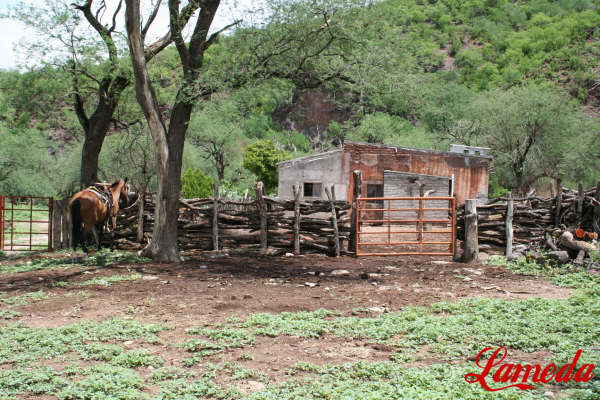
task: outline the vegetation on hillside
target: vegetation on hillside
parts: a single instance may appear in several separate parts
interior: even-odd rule
[[[225,186],[233,197],[253,185],[261,168],[246,168],[243,149],[255,143],[272,142],[287,158],[325,150],[351,140],[447,150],[450,142],[489,146],[494,157],[493,193],[508,189],[522,191],[560,177],[566,184],[595,182],[600,164],[599,130],[600,90],[600,6],[589,0],[574,1],[440,0],[390,0],[372,3],[322,1],[324,9],[333,10],[331,20],[308,12],[308,3],[300,0],[290,3],[269,2],[273,17],[259,26],[241,26],[230,35],[221,37],[206,53],[199,89],[212,93],[200,99],[191,118],[185,149],[183,171],[196,167]],[[59,66],[44,64],[29,71],[0,71],[0,193],[65,195],[78,186],[83,135],[73,106],[69,71]],[[100,158],[100,177],[107,180],[126,174],[155,187],[152,143],[130,87],[123,92],[116,114],[118,121],[111,128]],[[158,100],[163,110],[172,108],[180,75],[175,48],[167,48],[149,63],[151,77],[160,88]],[[307,92],[331,103],[330,117],[312,120],[300,103]],[[333,40],[326,54],[312,55],[311,50],[329,39]]]

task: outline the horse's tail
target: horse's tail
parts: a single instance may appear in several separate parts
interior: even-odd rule
[[[81,205],[80,200],[76,198],[73,202],[71,206],[71,213],[72,233],[71,237],[73,250],[76,251],[76,248],[79,243],[82,242],[82,228]]]

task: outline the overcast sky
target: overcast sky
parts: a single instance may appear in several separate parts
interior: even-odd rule
[[[8,19],[0,19],[0,69],[15,69],[19,60],[14,48],[22,39],[29,40],[33,40],[37,37],[35,31],[27,28],[22,24],[16,21]],[[215,31],[237,19],[246,19],[250,18],[248,12],[251,7],[255,7],[257,3],[263,3],[251,0],[232,0],[228,1],[222,1],[213,25]],[[168,14],[165,8],[153,24],[153,29],[155,35],[164,34],[168,26]],[[0,15],[6,12],[9,7],[21,2],[21,0],[0,0]],[[44,4],[44,0],[22,0],[28,4]],[[110,10],[111,5],[118,3],[118,0],[106,0]],[[69,4],[75,2],[75,0],[63,0]],[[141,4],[150,4],[150,0],[145,0]],[[120,14],[123,15],[125,6]],[[78,1],[83,4],[83,0]],[[162,3],[167,3],[166,0]]]

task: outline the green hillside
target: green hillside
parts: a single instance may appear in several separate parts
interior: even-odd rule
[[[244,148],[254,144],[264,150],[266,141],[274,142],[273,158],[291,157],[326,150],[347,139],[446,150],[451,141],[491,147],[494,158],[491,193],[496,194],[508,189],[525,191],[532,187],[545,188],[552,178],[571,184],[581,181],[588,185],[600,178],[600,115],[600,5],[593,1],[425,1],[393,0],[370,3],[317,1],[326,14],[315,14],[310,2],[283,3],[272,15],[285,11],[287,18],[275,19],[258,28],[245,26],[222,38],[207,51],[199,89],[202,93],[188,131],[183,171],[199,168],[212,178],[219,178],[228,195],[241,194],[257,180],[248,162],[244,163]],[[52,64],[28,72],[0,71],[0,193],[65,194],[77,186],[82,133],[74,111],[70,70]],[[107,179],[122,174],[142,180],[152,178],[152,147],[131,87],[127,88],[101,155],[100,172]],[[175,49],[168,48],[151,62],[152,77],[161,88],[159,99],[167,111],[173,103],[180,74]],[[101,69],[103,65],[90,61],[89,70]],[[124,48],[123,68],[130,68]],[[216,150],[223,156],[218,163],[214,155]],[[526,146],[533,131],[536,139]]]

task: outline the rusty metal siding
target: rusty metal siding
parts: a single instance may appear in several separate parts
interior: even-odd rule
[[[469,198],[487,199],[488,187],[488,171],[491,158],[425,150],[347,142],[344,146],[344,158],[348,161],[344,166],[348,165],[344,172],[348,179],[348,198],[351,202],[353,192],[352,171],[361,169],[363,178],[363,192],[361,196],[366,197],[366,184],[383,184],[384,178],[384,170],[440,176],[449,178],[454,175],[454,191],[457,201],[457,205],[461,205]]]
[[[420,197],[419,186],[414,182],[418,180],[424,184],[424,193],[435,189],[435,192],[429,194],[429,197],[447,197],[449,189],[450,179],[446,177],[435,176],[422,174],[409,173],[389,171],[384,171],[384,197]],[[413,219],[418,218],[418,211],[390,211],[391,219]],[[391,209],[396,209],[406,207],[415,209],[419,207],[419,203],[416,199],[409,201],[390,201]],[[437,210],[426,210],[423,215],[425,219],[437,219],[448,218],[448,212]],[[448,207],[448,201],[440,200],[441,201],[429,201],[426,207],[437,208],[444,208]],[[384,211],[384,218],[388,218],[388,212]]]

